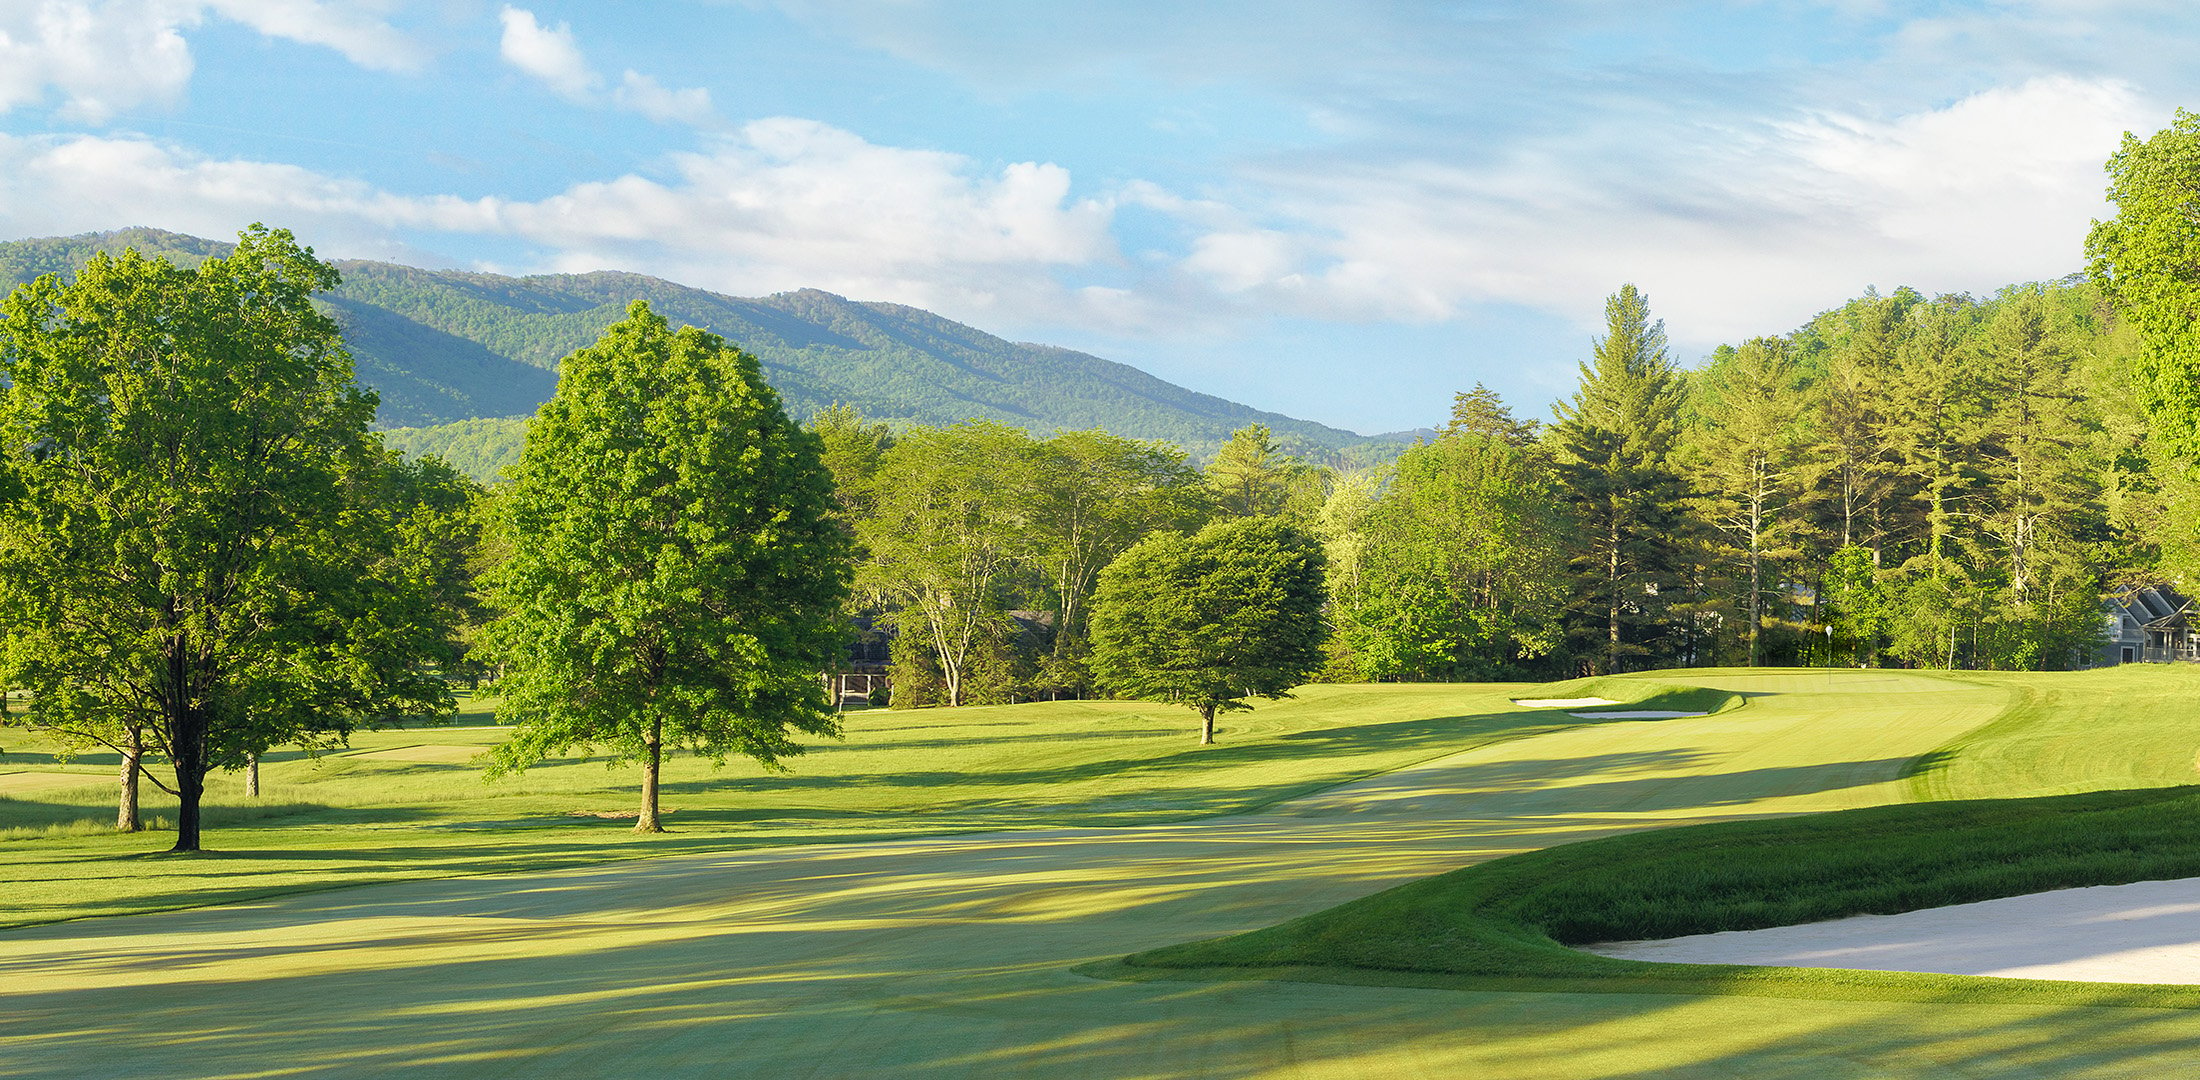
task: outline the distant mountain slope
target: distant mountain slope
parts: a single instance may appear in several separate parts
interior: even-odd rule
[[[811,289],[745,300],[642,275],[614,272],[517,278],[481,273],[427,270],[379,262],[337,261],[344,282],[324,303],[345,330],[362,381],[382,394],[381,424],[414,428],[529,413],[554,390],[554,367],[562,357],[591,342],[638,297],[674,323],[702,326],[757,355],[795,416],[838,402],[853,405],[870,417],[894,422],[941,424],[986,417],[1039,431],[1099,427],[1125,436],[1175,441],[1195,451],[1213,448],[1246,423],[1267,423],[1283,443],[1303,453],[1326,456],[1371,442],[1357,434],[1256,409],[1169,383],[1126,365],[1067,349],[1011,342],[925,311],[895,304],[859,302]],[[94,252],[134,247],[187,264],[228,251],[229,244],[142,227],[84,236],[0,243],[0,284],[8,287],[46,272],[70,273]],[[467,425],[449,437],[478,443],[507,426]],[[1381,458],[1397,437],[1379,437],[1366,450]]]

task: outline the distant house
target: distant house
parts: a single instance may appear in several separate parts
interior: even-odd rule
[[[2182,595],[2165,587],[2131,586],[2111,595],[2106,602],[2106,636],[2097,663],[2104,666],[2132,663],[2200,662],[2200,634],[2194,633],[2194,603]]]

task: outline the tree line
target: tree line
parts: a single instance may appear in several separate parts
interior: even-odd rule
[[[574,747],[599,747],[645,768],[639,829],[655,830],[655,775],[666,750],[776,762],[839,727],[818,675],[839,665],[854,616],[870,611],[896,632],[894,705],[951,705],[1116,693],[1189,705],[1212,741],[1215,715],[1317,676],[1331,680],[1513,678],[1718,663],[2054,668],[2086,664],[2099,640],[2105,588],[2185,577],[2200,558],[2193,463],[2200,455],[2200,259],[2186,210],[2200,194],[2200,117],[2181,112],[2172,130],[2126,144],[2108,164],[2119,217],[2094,226],[2086,274],[1977,296],[1866,292],[1787,334],[1721,347],[1698,369],[1680,367],[1646,298],[1630,284],[1607,300],[1605,331],[1550,421],[1522,418],[1482,386],[1457,394],[1449,424],[1383,469],[1347,471],[1294,458],[1259,424],[1239,430],[1202,466],[1174,446],[1087,430],[1039,436],[992,421],[893,428],[838,406],[795,424],[752,355],[636,304],[594,344],[571,355],[506,484],[488,492],[437,460],[407,461],[369,430],[376,400],[356,385],[338,327],[310,301],[338,276],[282,230],[248,229],[230,254],[186,269],[130,251],[16,288],[0,311],[0,658],[34,725],[123,755],[118,825],[135,828],[135,783],[149,777],[180,799],[177,851],[197,851],[204,779],[281,744],[335,745],[357,726],[451,712],[454,680],[494,675],[517,730],[495,763],[511,771]]]

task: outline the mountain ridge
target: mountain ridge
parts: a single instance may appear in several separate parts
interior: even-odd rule
[[[1236,428],[1263,422],[1292,451],[1320,458],[1388,457],[1415,433],[1368,436],[1252,407],[1168,382],[1132,366],[1060,346],[1012,341],[920,308],[806,288],[745,299],[625,270],[512,277],[479,271],[430,269],[372,260],[337,259],[342,284],[316,300],[342,325],[362,383],[381,393],[380,425],[418,430],[465,422],[473,438],[503,426],[471,423],[530,415],[554,391],[556,363],[593,340],[637,298],[671,321],[704,327],[756,356],[793,415],[804,416],[828,405],[845,404],[891,424],[944,424],[972,418],[997,420],[1037,432],[1098,427],[1121,435],[1174,442],[1197,454],[1218,445]],[[229,243],[144,226],[105,232],[0,242],[0,284],[10,287],[45,273],[71,274],[95,252],[132,248],[186,265],[230,251]]]

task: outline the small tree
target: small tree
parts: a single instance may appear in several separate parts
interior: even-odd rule
[[[838,733],[820,677],[845,646],[851,550],[817,438],[788,419],[754,358],[691,326],[675,332],[639,300],[597,342],[565,359],[557,392],[530,425],[523,457],[497,515],[511,555],[490,574],[494,604],[504,612],[488,632],[488,646],[506,665],[503,712],[518,723],[514,736],[496,752],[494,771],[515,770],[570,747],[608,746],[617,760],[644,766],[638,832],[659,832],[659,773],[665,746],[683,746],[721,763],[728,753],[742,753],[769,767],[802,750],[788,732]]]
[[[1249,708],[1245,697],[1281,698],[1324,664],[1324,559],[1319,543],[1302,531],[1275,518],[1218,521],[1192,536],[1163,532],[1134,545],[1102,572],[1092,613],[1092,669],[1101,684],[1124,694],[1184,704],[1198,712],[1202,721],[1201,744],[1213,743],[1215,713]]]

